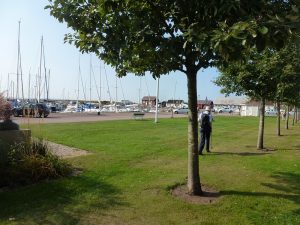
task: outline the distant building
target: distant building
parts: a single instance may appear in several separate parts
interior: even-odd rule
[[[259,108],[260,106],[260,102],[258,101],[253,100],[249,100],[247,101],[241,105],[240,111],[240,115],[243,116],[259,116],[260,114]],[[266,101],[265,106],[266,109],[274,108],[274,103],[269,101]]]
[[[156,96],[144,96],[142,99],[142,105],[145,107],[152,107],[156,106],[156,100],[157,102]]]
[[[180,108],[183,107],[184,103],[184,101],[182,100],[168,100],[166,103],[166,107]]]
[[[207,106],[210,106],[211,110],[212,109],[214,108],[214,104],[212,100],[208,100],[207,98],[204,100],[198,100],[197,103],[197,109],[199,110],[203,109]]]
[[[242,116],[259,116],[259,110],[260,102],[258,101],[252,100],[246,97],[221,97],[215,100],[215,110],[218,111],[218,109],[222,109],[224,107],[229,107],[234,112],[238,113]],[[274,109],[274,103],[272,102],[267,101],[266,104],[265,108],[268,109]]]
[[[248,101],[246,97],[220,97],[216,99],[214,103],[215,108],[224,107],[237,108],[244,104]]]

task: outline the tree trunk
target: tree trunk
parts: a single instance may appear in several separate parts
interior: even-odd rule
[[[299,118],[298,109],[296,106],[296,112],[295,110],[296,114],[296,123],[298,123]]]
[[[265,109],[265,100],[263,97],[261,100],[259,111],[260,113],[259,118],[260,116],[259,121],[259,128],[257,144],[257,149],[260,150],[264,148],[264,125]]]
[[[277,135],[280,136],[281,134],[280,124],[281,126],[280,122],[281,124],[281,120],[280,105],[280,101],[277,101]]]
[[[198,123],[197,118],[198,120],[197,103],[197,84],[196,80],[197,76],[197,71],[192,70],[188,70],[187,73],[188,98],[189,113],[188,116],[188,184],[187,182],[188,190],[189,195],[201,195],[202,193],[199,171],[199,167],[198,144]]]
[[[289,129],[289,105],[287,106],[286,115],[286,121],[285,128],[288,129]]]
[[[294,126],[295,125],[296,117],[296,106],[294,106],[294,111],[292,125]]]

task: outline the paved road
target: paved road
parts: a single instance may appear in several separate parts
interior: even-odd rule
[[[61,123],[84,122],[98,121],[115,120],[120,120],[133,119],[133,113],[125,113],[121,112],[123,113],[101,113],[101,115],[97,115],[96,113],[52,113],[46,118],[40,118],[16,117],[12,117],[13,121],[19,124],[27,124],[54,123]],[[171,118],[171,113],[159,113],[158,115],[158,119],[161,118]],[[145,113],[144,119],[153,119],[154,121],[155,115],[156,114],[152,113]],[[187,115],[181,114],[174,114],[174,118],[185,117],[187,117]]]

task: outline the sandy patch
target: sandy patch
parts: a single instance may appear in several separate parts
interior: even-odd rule
[[[50,151],[54,154],[57,155],[62,158],[69,158],[76,157],[89,154],[92,154],[88,152],[88,151],[80,149],[67,146],[59,144],[52,142],[48,141],[46,142],[48,146]]]

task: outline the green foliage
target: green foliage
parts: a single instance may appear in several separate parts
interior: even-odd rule
[[[289,103],[287,104],[297,105],[300,101],[299,97],[300,89],[300,53],[299,36],[298,38],[289,40],[287,45],[283,48],[279,50],[271,49],[267,49],[261,52],[258,52],[253,49],[249,52],[247,60],[236,62],[232,62],[226,65],[219,66],[221,74],[215,81],[216,84],[222,87],[222,92],[226,94],[235,93],[238,95],[244,94],[252,98],[260,99],[263,98],[270,100]]]
[[[10,111],[10,104],[8,104],[8,103],[4,97],[3,93],[0,92],[0,120],[2,120],[10,117],[6,114],[9,114],[6,112]]]
[[[71,173],[71,169],[70,165],[56,156],[51,153],[48,149],[47,145],[41,140],[34,140],[32,144],[28,145],[23,143],[10,146],[0,143],[1,148],[1,158],[0,165],[1,169],[0,174],[0,187],[9,185],[9,186],[29,184],[37,182],[41,180],[47,179],[56,178],[68,175]]]
[[[289,41],[288,45],[284,48],[278,52],[278,57],[281,62],[280,66],[281,72],[279,79],[278,87],[277,92],[277,96],[276,94],[277,99],[288,104],[300,106],[300,37],[298,37]]]
[[[163,1],[156,1],[142,0],[138,1],[108,0],[93,1],[69,0],[49,0],[50,4],[45,8],[50,9],[50,14],[73,29],[74,33],[65,35],[65,41],[73,44],[83,52],[94,52],[107,63],[116,68],[117,73],[120,77],[130,73],[141,75],[148,71],[156,77],[176,70],[187,71],[191,68],[198,70],[210,66],[219,55],[226,58],[237,58],[244,49],[254,46],[261,50],[268,46],[282,47],[286,40],[299,25],[299,1],[250,1],[246,0],[234,1],[213,0]]]

